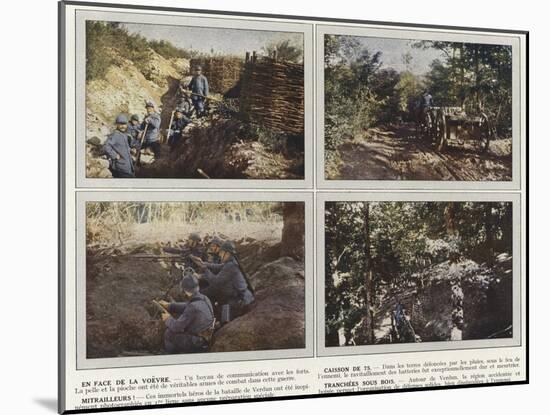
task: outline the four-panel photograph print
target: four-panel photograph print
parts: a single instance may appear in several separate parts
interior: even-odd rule
[[[400,351],[456,350],[519,345],[523,337],[522,290],[526,147],[525,112],[525,33],[397,25],[339,23],[184,13],[153,13],[83,7],[75,12],[72,45],[76,53],[65,59],[74,72],[74,93],[67,108],[75,118],[64,138],[66,194],[74,190],[75,240],[75,316],[77,368],[134,367],[172,359],[174,363],[232,361],[239,351],[248,359],[354,355]]]

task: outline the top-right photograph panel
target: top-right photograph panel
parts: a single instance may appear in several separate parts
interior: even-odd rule
[[[346,181],[352,187],[385,187],[390,183],[397,187],[438,186],[445,182],[452,183],[449,187],[510,188],[519,186],[514,180],[520,172],[521,133],[520,54],[519,37],[453,32],[433,32],[410,30],[365,29],[325,27],[318,32],[318,49],[323,51],[318,61],[319,91],[324,91],[324,96],[318,95],[318,131],[323,135],[322,174],[321,187],[328,187],[335,181]]]

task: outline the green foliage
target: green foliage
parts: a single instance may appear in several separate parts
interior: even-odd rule
[[[422,80],[417,76],[408,70],[407,70],[400,73],[399,81],[395,87],[398,97],[398,111],[403,114],[403,119],[406,121],[415,121],[413,115],[417,104],[418,98],[422,93],[424,86]]]
[[[287,61],[297,63],[303,63],[303,51],[302,47],[297,45],[293,45],[289,39],[271,43],[262,49],[267,56],[273,56],[274,53],[276,53],[277,59],[283,61]]]
[[[346,139],[352,138],[369,128],[381,124],[390,124],[401,120],[410,106],[413,98],[418,98],[422,83],[409,71],[400,73],[390,68],[381,68],[382,51],[373,52],[362,46],[356,37],[347,36],[325,35],[325,152],[326,162],[329,168],[338,162],[336,149]],[[411,57],[404,56],[404,60],[410,63]]]
[[[437,105],[462,106],[470,113],[477,114],[480,109],[487,113],[494,122],[500,135],[510,135],[512,126],[512,46],[432,41],[419,41],[414,46],[420,48],[435,48],[441,50],[444,57],[440,60],[435,60],[432,64],[426,80],[427,86],[432,94]]]
[[[375,292],[380,295],[410,282],[415,274],[433,264],[437,264],[458,256],[480,262],[491,263],[497,253],[512,253],[512,203],[495,202],[330,202],[325,205],[325,242],[326,314],[327,345],[337,345],[337,330],[343,327],[348,334],[361,320],[365,313],[365,277],[368,268],[372,271]],[[366,247],[365,214],[368,205],[369,211],[369,224],[370,246]],[[456,232],[450,233],[450,209],[453,213],[452,225]],[[367,259],[370,255],[370,265]]]
[[[91,80],[104,78],[110,66],[120,64],[120,58],[132,61],[140,71],[145,72],[146,64],[149,58],[149,52],[151,48],[166,59],[176,58],[190,58],[194,53],[176,47],[167,41],[150,41],[137,34],[132,34],[124,27],[120,23],[95,21],[86,21],[86,79]]]
[[[157,53],[167,59],[176,59],[180,58],[189,59],[195,58],[201,55],[198,51],[188,50],[179,48],[175,46],[171,43],[167,41],[163,40],[158,41],[156,40],[149,40],[148,43],[149,47]]]
[[[325,35],[325,147],[327,164],[335,163],[336,150],[345,138],[351,138],[361,131],[373,125],[377,120],[377,115],[386,103],[378,97],[371,83],[375,82],[374,77],[380,66],[380,54],[372,54],[366,49],[361,47],[356,38],[348,36]],[[378,85],[384,84],[378,79]]]

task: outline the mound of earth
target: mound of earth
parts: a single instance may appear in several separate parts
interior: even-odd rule
[[[136,173],[138,177],[153,178],[206,178],[199,171],[204,172],[209,178],[256,179],[299,179],[303,177],[303,158],[272,151],[250,134],[248,125],[237,118],[224,118],[214,114],[207,118],[195,121],[187,128],[185,141],[181,143],[170,152],[165,152],[162,158],[151,164],[142,166]]]
[[[305,347],[305,298],[304,269],[303,262],[287,257],[283,257],[262,267],[250,277],[251,283],[255,287],[256,303],[250,312],[232,321],[216,332],[212,349],[215,352],[301,348]]]
[[[512,313],[513,307],[511,257],[501,254],[495,267],[489,267],[484,264],[479,264],[472,260],[464,259],[456,264],[446,261],[428,268],[412,277],[418,281],[424,281],[424,288],[406,286],[383,298],[380,305],[375,309],[375,337],[379,343],[390,342],[391,314],[395,308],[394,294],[398,296],[406,311],[407,316],[415,332],[423,342],[449,340],[453,326],[451,318],[453,307],[451,298],[453,281],[459,281],[464,295],[463,305],[464,313],[464,328],[462,334],[463,340],[476,339],[485,339],[501,332],[508,336],[512,322]],[[352,331],[353,341],[357,344],[367,344],[364,318]]]

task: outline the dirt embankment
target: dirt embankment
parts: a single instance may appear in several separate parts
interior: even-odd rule
[[[115,63],[109,67],[104,78],[86,81],[86,136],[87,146],[86,169],[87,177],[100,178],[112,177],[108,167],[108,163],[101,155],[100,146],[104,141],[113,128],[114,120],[119,113],[136,114],[142,117],[145,112],[144,105],[146,101],[152,101],[160,107],[171,104],[166,92],[173,90],[184,72],[188,72],[189,62],[184,59],[166,59],[149,48],[147,61],[139,70],[135,63],[118,55],[115,50],[105,50],[104,53],[112,57]],[[170,122],[163,116],[163,124]]]
[[[414,126],[410,123],[397,128],[373,128],[368,130],[361,136],[343,143],[338,150],[340,161],[336,173],[327,179],[354,180],[413,180],[478,181],[508,181],[512,179],[511,139],[501,139],[491,142],[487,153],[481,153],[468,141],[463,145],[452,145],[440,152],[433,146],[421,139],[416,138]]]
[[[293,150],[286,152],[273,152],[251,135],[250,130],[247,125],[237,118],[225,118],[214,114],[205,119],[197,120],[187,128],[185,140],[171,151],[165,146],[163,157],[153,163],[142,166],[136,173],[138,177],[151,178],[207,178],[198,171],[202,171],[210,178],[255,179],[301,179],[304,173],[303,155],[298,154]]]
[[[171,268],[171,261],[139,260],[135,256],[160,255],[158,245],[144,244],[123,252],[115,250],[103,251],[87,250],[87,305],[86,310],[87,332],[87,358],[161,354],[164,328],[156,310],[151,306],[151,300],[165,298],[178,276]],[[305,347],[304,326],[305,317],[304,266],[302,261],[281,256],[281,245],[246,238],[237,242],[241,263],[256,291],[256,305],[250,312],[234,320],[215,333],[212,351],[283,349]]]

